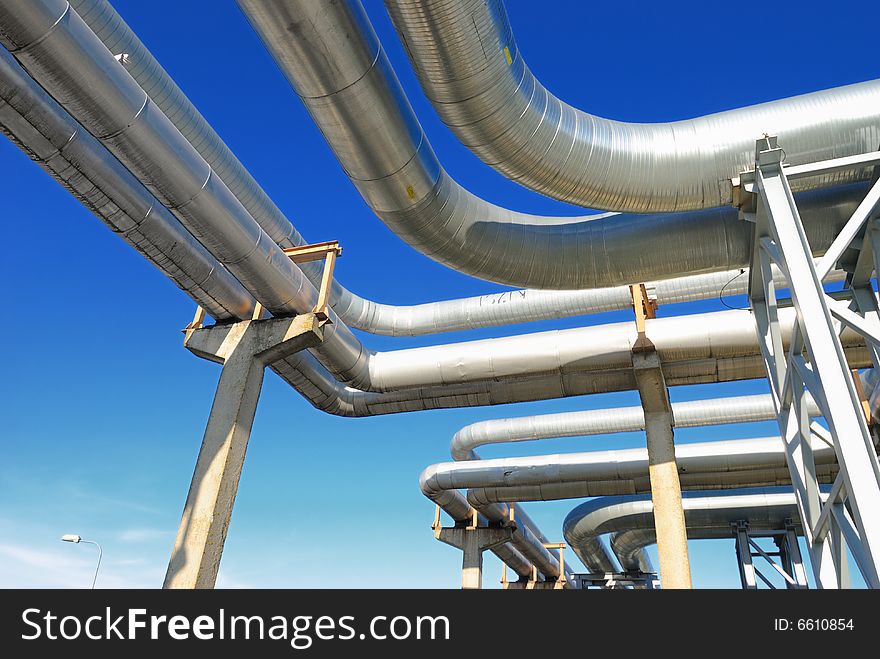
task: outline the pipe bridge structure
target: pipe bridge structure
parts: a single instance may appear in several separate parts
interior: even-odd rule
[[[601,212],[575,217],[539,216],[495,205],[459,184],[439,161],[361,1],[236,0],[243,14],[291,86],[290,104],[303,103],[355,190],[378,220],[419,253],[457,271],[514,289],[497,305],[486,295],[400,306],[364,298],[337,281],[334,268],[346,239],[309,243],[258,183],[107,0],[0,0],[0,130],[198,306],[184,333],[184,346],[195,355],[221,364],[220,378],[164,582],[168,588],[212,588],[216,581],[265,370],[272,370],[322,413],[355,417],[582,397],[582,411],[484,421],[463,428],[451,439],[452,460],[428,465],[418,482],[435,509],[433,534],[462,553],[462,587],[482,588],[484,552],[501,559],[506,588],[691,588],[690,540],[728,538],[743,587],[880,587],[880,472],[877,428],[880,322],[876,286],[880,248],[880,81],[866,82],[676,122],[638,125],[595,116],[554,96],[533,76],[517,44],[502,0],[384,0],[422,90],[448,129],[484,163],[531,191]],[[640,446],[531,456],[482,458],[482,446],[638,432]],[[676,442],[675,429],[775,420],[772,437]],[[439,334],[580,316],[582,327],[443,343]],[[578,498],[558,531],[545,536],[522,503]],[[717,398],[712,383],[765,380],[768,394]],[[371,349],[368,335],[433,337],[434,344],[390,350]],[[589,394],[637,391],[639,406],[597,410]],[[696,311],[688,303],[745,295],[748,307]],[[700,385],[708,395],[679,403],[669,392],[682,385]],[[590,316],[625,309],[632,319],[610,323]],[[657,544],[657,570],[645,550]]]

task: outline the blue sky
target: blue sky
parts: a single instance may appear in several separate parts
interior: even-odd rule
[[[0,177],[5,254],[0,263],[7,313],[2,327],[0,397],[0,587],[88,587],[94,558],[92,548],[60,543],[62,533],[77,533],[103,543],[106,557],[98,584],[109,587],[157,587],[161,584],[219,373],[219,366],[195,358],[183,348],[180,330],[191,318],[195,305],[6,140],[0,140]],[[434,509],[418,490],[418,475],[428,463],[449,460],[448,441],[459,427],[483,419],[636,404],[634,392],[519,405],[428,412],[363,419],[342,419],[319,413],[273,374],[267,375],[218,581],[220,586],[287,587],[457,587],[461,554],[435,541],[429,528]],[[835,2],[834,11],[811,11],[802,3],[764,2],[757,13],[721,3],[576,2],[510,2],[508,8],[521,51],[537,76],[554,93],[584,110],[621,120],[654,121],[684,118],[877,77],[876,6],[871,2]],[[441,267],[409,248],[375,218],[351,186],[314,125],[232,1],[115,0],[115,6],[308,241],[339,239],[346,250],[336,269],[339,279],[360,294],[387,303],[408,304],[505,290]],[[445,129],[422,94],[380,1],[366,0],[368,12],[441,161],[460,183],[495,203],[528,212],[576,215],[584,211],[528,192],[483,165]],[[413,339],[364,337],[372,348],[391,349],[630,319],[620,313]],[[691,542],[694,579],[697,586],[738,586],[732,541]],[[485,448],[483,456],[528,455],[642,445],[642,435],[607,436]],[[677,442],[773,435],[774,423],[678,431]],[[561,520],[579,501],[530,504],[529,512],[551,539],[561,540]],[[762,382],[673,389],[674,401],[766,391]],[[716,301],[661,309],[661,316],[721,308]],[[487,554],[486,586],[496,583],[501,567]]]

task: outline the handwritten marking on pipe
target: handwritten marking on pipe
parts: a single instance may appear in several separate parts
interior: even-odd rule
[[[503,49],[504,54],[508,65],[512,65],[512,58],[508,47],[506,45]]]

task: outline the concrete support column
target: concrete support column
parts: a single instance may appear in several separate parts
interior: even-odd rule
[[[680,481],[675,456],[673,438],[673,417],[659,357],[651,346],[632,354],[634,372],[644,412],[651,488],[658,549],[661,584],[663,588],[688,589],[692,587],[689,562],[686,529],[682,501]]]
[[[462,589],[482,589],[482,564],[483,552],[510,541],[513,536],[513,529],[507,528],[481,527],[454,527],[438,529],[437,536],[438,540],[462,550],[463,554],[462,569]]]
[[[164,582],[163,588],[214,588],[263,380],[265,366],[296,352],[317,345],[323,340],[320,323],[313,313],[290,318],[248,321],[187,331],[185,346],[198,356],[222,363],[223,367]]]

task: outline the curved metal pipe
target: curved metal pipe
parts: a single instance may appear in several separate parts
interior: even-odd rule
[[[105,135],[104,142],[165,197],[183,221],[196,232],[201,228],[207,246],[238,275],[244,285],[275,311],[295,312],[314,301],[315,288],[270,239],[162,112],[152,106],[149,98],[76,14],[61,0],[41,0],[22,12],[11,12],[6,4],[0,4],[6,43],[19,47],[15,55],[85,121],[92,132]],[[345,325],[338,321],[325,330],[325,343],[315,352],[335,377],[368,390],[384,391],[485,380],[512,379],[548,374],[564,375],[584,369],[584,355],[573,341],[583,338],[573,333],[550,333],[378,354],[365,349]],[[614,339],[594,368],[628,368],[629,344]],[[740,324],[745,342],[754,345],[754,330],[747,315]],[[699,349],[688,360],[718,356]],[[206,172],[205,184],[199,184],[199,171]],[[746,356],[733,350],[727,357]],[[620,362],[622,347],[628,363]],[[705,341],[706,336],[696,336],[697,343]],[[71,61],[81,62],[74,70]]]
[[[394,336],[412,336],[556,318],[630,308],[628,287],[575,291],[522,290],[408,306],[388,305],[360,297],[334,280],[330,303],[342,320],[353,327],[373,333]],[[72,0],[71,5],[112,54],[125,54],[124,67],[211,166],[267,234],[283,248],[304,244],[304,239],[244,167],[128,25],[107,0]],[[650,283],[661,305],[718,296],[723,290],[730,296],[745,292],[747,277],[737,277],[737,270]],[[321,268],[313,264],[302,264],[301,269],[316,286],[320,284]]]
[[[49,163],[61,167],[60,179],[90,196],[93,205],[99,202],[94,191],[100,189],[122,207],[132,199],[145,201],[136,203],[130,212],[135,217],[141,214],[149,220],[138,225],[138,231],[144,235],[140,244],[155,238],[158,245],[174,245],[162,248],[178,266],[185,268],[188,244],[205,255],[203,248],[183,231],[171,215],[164,210],[122,166],[108,154],[97,158],[98,166],[93,162],[87,144],[99,145],[86,131],[78,132],[72,121],[6,54],[8,80],[7,95],[27,116],[28,120],[48,131],[49,139],[86,169],[97,173],[69,171],[63,156],[51,157]],[[536,378],[509,384],[492,383],[409,389],[390,395],[376,395],[338,385],[314,359],[298,373],[285,364],[277,365],[278,370],[318,407],[334,414],[357,416],[447,407],[507,403],[597,392],[604,387],[617,390],[633,387],[627,373],[607,373],[588,378],[576,375]],[[753,359],[747,368],[744,362],[733,359],[718,361],[719,378],[761,376],[761,365]],[[213,272],[212,276],[225,276],[237,291],[232,297],[233,305],[246,303],[246,311],[236,313],[248,317],[253,302],[231,276],[219,267],[206,266],[202,272]],[[32,152],[40,151],[51,155],[56,149],[35,145],[33,140],[39,129],[21,124],[18,134],[29,139]],[[122,223],[125,215],[116,211],[116,206],[107,206],[108,219],[119,223],[114,228],[129,232]],[[217,317],[224,317],[222,311],[215,309],[208,298],[197,295],[196,300]],[[703,376],[680,372],[678,382],[703,381]],[[672,295],[676,294],[675,282],[664,282]],[[190,270],[190,276],[201,278],[196,270]],[[69,140],[72,134],[78,134],[78,140]]]
[[[370,386],[379,392],[418,386],[456,384],[488,380],[515,380],[522,377],[622,370],[632,371],[632,347],[637,337],[634,322],[617,323],[418,348],[372,353],[367,360]],[[674,384],[681,375],[691,376],[698,373],[712,377],[722,361],[759,355],[753,317],[748,310],[727,311],[648,320],[646,329],[664,366],[668,383]],[[795,318],[795,311],[792,307],[779,310],[779,322],[786,344]],[[856,332],[847,329],[841,336],[842,345],[849,347],[861,345],[864,340]],[[360,384],[362,380],[353,378],[352,382]]]
[[[27,5],[27,11],[13,11],[7,3],[0,3],[0,11],[6,44],[19,47],[15,54],[96,133],[104,136],[104,142],[146,180],[192,229],[204,229],[202,239],[236,272],[244,284],[272,308],[285,312],[311,305],[315,294],[313,286],[270,239],[166,117],[155,106],[76,14],[62,0],[42,0]],[[525,337],[374,354],[364,348],[343,323],[338,322],[325,329],[325,344],[317,351],[324,365],[338,378],[368,389],[389,390],[497,379],[516,381],[526,377],[554,374],[564,377],[585,369],[576,362],[585,356],[571,352],[572,340],[584,338],[572,333],[545,333]],[[717,376],[719,358],[730,359],[735,372],[737,359],[755,353],[754,346],[743,354],[708,355],[710,360],[683,365],[673,377],[694,378],[737,377],[733,372]],[[629,347],[614,338],[610,348],[612,355],[622,348],[628,353]],[[754,331],[749,321],[747,332],[739,338],[754,345]],[[595,368],[629,368],[621,364],[595,363]],[[705,357],[699,349],[689,359]],[[570,341],[568,347],[559,345],[557,339]],[[203,186],[200,171],[206,172]],[[558,380],[552,390],[560,391]],[[456,373],[463,366],[468,373]],[[698,369],[712,368],[709,374]]]
[[[533,377],[500,382],[493,381],[451,385],[411,388],[385,393],[363,391],[340,383],[308,352],[272,366],[284,379],[319,409],[335,415],[353,417],[449,408],[496,405],[561,398],[581,395],[636,389],[631,369],[623,370]],[[759,355],[685,364],[667,370],[668,385],[698,384],[767,377],[763,362]],[[849,365],[859,368],[871,365],[870,357],[864,346],[845,348]]]
[[[254,179],[128,25],[107,0],[72,0],[71,5],[112,54],[125,54],[124,67],[227,185],[236,197],[273,240],[283,247],[299,246],[306,242],[288,219]],[[593,313],[597,310],[619,309],[630,302],[626,288],[591,292],[522,290],[411,306],[399,306],[380,303],[358,296],[334,280],[330,300],[335,312],[350,326],[373,333],[394,336],[412,336]],[[684,282],[673,290],[670,284],[657,289],[661,303],[687,299],[693,294],[717,295],[720,290],[736,273],[732,272],[728,278],[724,272],[711,281]],[[320,265],[302,264],[301,269],[315,286],[319,285],[322,274]],[[734,283],[728,292],[732,295],[739,294],[740,283]]]
[[[521,576],[529,576],[532,563],[545,578],[556,578],[559,574],[559,555],[555,550],[549,550],[543,545],[548,541],[536,525],[519,506],[514,512],[516,524],[510,544],[528,561],[528,569],[521,571],[520,566],[512,564],[499,555],[507,563]],[[424,495],[439,506],[455,520],[461,522],[470,520],[474,510],[461,493],[454,490],[445,490],[434,486],[434,481],[430,466],[420,476],[420,486]],[[510,511],[507,504],[496,504],[474,507],[487,520],[494,523],[508,525],[510,517]],[[570,577],[570,571],[566,568],[566,572]]]
[[[107,147],[145,181],[195,235],[225,264],[254,296],[276,313],[295,313],[311,307],[316,295],[314,286],[266,234],[197,153],[77,15],[63,0],[44,0],[28,5],[28,11],[12,11],[7,3],[0,3],[0,22],[4,30],[3,41],[18,48],[14,54],[94,134],[102,135]],[[581,330],[548,333],[376,354],[364,347],[343,322],[331,314],[335,322],[325,328],[325,341],[314,353],[336,378],[365,390],[382,391],[484,380],[513,380],[525,377],[600,369],[629,368],[629,340],[606,336],[606,353],[593,360],[583,353]],[[747,314],[733,325],[743,331],[738,340],[751,346],[738,355],[736,347],[727,355],[706,354],[699,346],[686,359],[709,359],[714,366],[716,357],[737,357],[755,354],[754,330]],[[653,327],[658,337],[675,319],[665,319]],[[699,344],[708,336],[690,331]],[[588,328],[592,337],[599,328]]]
[[[51,134],[58,146],[47,141],[52,150],[47,150],[49,159],[58,157],[62,154],[73,158],[91,173],[109,171],[102,181],[108,184],[111,191],[118,198],[122,197],[122,191],[138,190],[142,192],[141,199],[154,199],[114,157],[93,137],[74,121],[25,74],[4,49],[0,58],[0,83],[5,84],[3,97],[28,111],[30,121],[51,126],[55,132]],[[182,229],[164,206],[156,202],[146,205],[140,221],[130,221],[132,227],[143,229],[149,234],[151,229],[161,237],[177,226],[182,236],[188,237],[190,243],[182,242],[181,250],[191,243],[207,254],[203,247]],[[535,537],[529,526],[524,526],[516,535],[543,570],[552,573],[554,558]],[[528,575],[532,564],[513,547],[501,547],[495,552],[519,574]],[[242,315],[249,313],[253,306],[253,300],[235,280],[218,264],[218,273],[227,275],[250,303],[250,309],[235,309]],[[21,127],[34,128],[19,114]],[[174,243],[162,245],[168,253],[173,252]],[[148,218],[157,218],[155,226],[144,221]],[[210,301],[205,301],[206,306],[213,312],[216,306],[210,306]],[[104,161],[96,160],[96,155],[104,154]],[[6,120],[5,100],[2,117]],[[52,123],[61,121],[59,127]]]
[[[617,287],[612,289],[574,292],[520,291],[407,307],[397,307],[368,302],[342,289],[336,301],[344,317],[355,318],[357,326],[388,334],[421,334],[431,331],[450,331],[465,328],[535,320],[553,315],[566,315],[624,308],[630,304],[627,287]],[[188,132],[187,137],[201,146],[201,151],[212,158],[211,164],[222,167],[223,176],[232,181],[241,198],[263,218],[267,213],[276,219],[262,224],[274,230],[282,225],[280,212],[244,169],[128,27],[105,0],[80,0],[72,4],[87,12],[91,24],[101,28],[107,46],[122,48],[129,56],[126,66],[132,74],[139,75],[139,81],[154,93],[163,92],[157,97],[173,114],[175,124]],[[729,294],[741,293],[747,279],[732,272],[698,276],[655,283],[658,302],[665,304],[716,295],[726,287]],[[154,214],[176,226],[176,220],[164,210]],[[291,245],[301,240],[291,226],[283,235],[293,236]],[[205,306],[221,318],[226,317],[206,300]],[[131,188],[143,187],[126,172],[124,176],[131,180]],[[45,102],[56,103],[40,89]],[[241,312],[238,317],[248,317],[249,312]],[[33,81],[27,78],[27,85],[35,87]],[[121,183],[115,189],[122,190]]]
[[[321,130],[349,178],[379,218],[410,245],[439,262],[474,276],[515,286],[549,289],[576,289],[606,287],[744,267],[749,263],[750,230],[732,207],[662,215],[595,215],[577,218],[539,217],[497,207],[463,189],[442,169],[359,1],[343,0],[331,4],[294,0],[238,0],[240,6]],[[808,193],[799,197],[799,207],[815,250],[822,252],[855,206],[843,190]],[[880,140],[871,136],[880,129],[865,128],[866,150],[875,149]],[[834,145],[847,153],[855,145]],[[848,189],[850,193],[863,192],[863,185]]]
[[[610,548],[623,570],[628,571],[636,571],[646,574],[654,573],[653,565],[645,549],[649,545],[656,543],[656,531],[652,529],[639,529],[612,533],[609,539]]]
[[[484,444],[536,440],[550,438],[637,431],[644,430],[644,410],[640,407],[635,407],[586,411],[486,421],[467,426],[455,434],[451,443],[451,452],[454,460],[480,460],[474,449]],[[676,428],[759,421],[775,418],[773,402],[769,394],[694,401],[672,404]],[[595,572],[614,572],[616,568],[604,545],[597,542],[592,548],[590,563],[585,563],[589,570]],[[630,554],[630,563],[623,565],[624,570],[637,569],[647,573],[652,571],[649,559],[643,551],[635,549]],[[716,480],[714,474],[688,476],[690,481]],[[819,415],[818,408],[810,398],[809,404],[811,416]],[[461,495],[457,490],[448,490],[437,496]],[[474,494],[474,502],[480,494]],[[759,478],[767,478],[766,473]]]
[[[420,488],[424,495],[439,505],[457,520],[467,519],[473,507],[491,521],[503,523],[509,514],[507,501],[544,500],[650,491],[646,448],[610,451],[434,464],[426,468],[420,476]],[[720,441],[680,445],[676,451],[680,470],[691,478],[682,478],[682,489],[735,488],[786,483],[788,479],[784,448],[778,437]],[[834,449],[817,442],[814,451],[819,482],[830,482],[836,473]],[[518,537],[515,546],[548,577],[556,576],[546,558],[542,558],[542,543]],[[553,485],[577,485],[583,490],[573,495],[553,488]],[[608,572],[608,563],[595,562],[589,567]],[[532,522],[528,521],[521,528],[536,531]],[[466,500],[461,496],[460,489],[470,489]],[[517,518],[525,517],[523,510],[517,506]]]
[[[470,489],[467,500],[476,508],[494,503],[638,493],[650,491],[648,472],[648,457],[646,448],[638,448],[458,462],[433,464],[422,474],[423,491],[437,493],[448,490]],[[756,438],[681,444],[675,448],[683,489],[715,488],[726,489],[736,482],[739,487],[766,479],[775,485],[778,472],[788,477],[784,447],[779,437]],[[821,469],[833,465],[836,459],[833,448],[817,440],[813,447],[817,468],[823,479],[831,476],[831,469]]]
[[[291,247],[305,243],[297,231],[220,137],[114,8],[107,0],[70,0],[70,5],[113,55],[125,55],[124,67],[150,97],[209,164],[256,221],[274,241],[283,247]]]
[[[463,427],[452,438],[450,449],[453,459],[457,461],[480,459],[474,449],[489,444],[530,441],[553,438],[571,437],[641,431],[645,429],[643,408],[639,406],[591,410],[482,421]],[[730,424],[772,420],[776,418],[772,397],[768,394],[753,395],[672,403],[675,428]],[[808,403],[809,416],[820,416],[818,407],[810,396]]]
[[[593,314],[632,309],[631,291],[628,286],[615,286],[582,290],[552,290],[520,289],[471,297],[409,305],[390,305],[361,298],[334,281],[332,307],[341,319],[351,326],[375,334],[390,336],[417,336]],[[741,295],[747,293],[748,271],[739,269],[728,270],[646,283],[660,306],[690,301]],[[773,265],[774,280],[780,288],[785,286],[784,275]],[[844,271],[835,270],[823,281],[830,282],[843,280]],[[320,274],[313,276],[304,268],[305,273],[314,282]]]
[[[642,549],[654,541],[653,505],[650,496],[626,497],[602,497],[583,503],[570,512],[563,523],[563,533],[566,541],[586,565],[600,561],[606,550],[600,536],[613,532],[612,547],[624,569],[640,569],[644,572],[651,572],[644,569]],[[800,526],[795,494],[788,488],[755,488],[712,492],[693,491],[683,493],[682,502],[689,539],[732,537],[731,524],[746,519],[752,529],[759,530],[773,530],[785,528],[786,522]]]
[[[436,406],[482,404],[544,398],[597,391],[597,384],[584,381],[585,362],[597,370],[623,368],[612,388],[632,387],[628,361],[629,343],[608,335],[608,328],[587,328],[593,333],[581,335],[579,330],[440,347],[371,355],[342,323],[335,323],[325,333],[325,344],[319,354],[334,376],[369,389],[414,389],[454,383],[453,389],[432,391],[432,402],[387,406],[387,412]],[[78,104],[82,98],[129,98],[110,79],[132,91],[144,108],[152,107],[137,86],[71,9],[59,23],[38,12],[39,34],[48,36],[18,55],[39,69],[46,84],[69,93],[68,103],[91,121],[92,129],[97,130],[119,114],[114,105]],[[207,223],[212,241],[228,245],[220,250],[239,272],[247,273],[247,288],[276,300],[298,300],[297,304],[311,304],[315,289],[266,236],[233,198],[227,197],[219,180],[217,189],[205,193],[204,208],[198,209],[200,195],[176,210],[180,216]],[[671,359],[688,358],[683,364],[670,366],[670,382],[693,382],[754,376],[742,359],[756,354],[753,328],[747,314],[734,324],[743,332],[736,341],[752,345],[740,353],[735,347],[722,354],[704,354],[706,335],[696,337],[695,352]],[[183,164],[173,145],[135,134],[128,142],[122,138],[141,123],[135,122],[115,137],[104,138],[131,160],[145,169],[141,174],[163,187],[176,188],[182,184],[175,175]],[[505,392],[498,386],[475,389],[484,396],[479,401],[472,388],[467,397],[456,387],[464,382],[481,380],[507,380]],[[597,339],[606,332],[605,355],[596,352],[592,359],[576,344],[585,339]],[[33,12],[9,12],[8,6],[0,3],[0,12],[6,32]],[[527,391],[520,383],[524,377],[552,375],[538,392]],[[328,405],[340,400],[364,404],[366,396],[346,391],[338,398],[339,387],[334,387]],[[149,110],[146,124],[173,135],[175,128]],[[194,163],[203,162],[177,132],[177,143]],[[238,221],[259,236],[253,246],[247,246]],[[91,43],[97,59],[89,65],[83,58],[83,43]],[[651,331],[662,335],[661,326],[681,321],[666,319],[655,321]],[[96,63],[109,59],[102,77],[97,75]],[[314,394],[322,376],[318,372],[316,381],[304,383]],[[81,62],[75,71],[60,74],[71,61]],[[524,366],[522,355],[535,355],[532,366]],[[251,254],[236,262],[230,251]],[[167,168],[152,164],[171,161]],[[728,339],[716,337],[719,346]],[[409,391],[408,396],[428,393]],[[267,261],[258,254],[272,255]],[[43,4],[27,5],[39,9]],[[444,355],[449,361],[437,361]],[[20,28],[27,39],[27,29]]]
[[[38,0],[27,3],[0,2],[0,40],[22,66],[78,121],[139,178],[146,186],[268,309],[282,314],[306,311],[315,292],[313,286],[245,210],[211,168],[123,68],[65,0]]]
[[[764,133],[778,134],[791,163],[796,164],[875,150],[880,144],[880,81],[867,82],[681,121],[661,123],[625,123],[594,116],[571,106],[554,96],[532,75],[519,50],[502,0],[384,0],[423,90],[446,125],[485,163],[519,184],[554,198],[583,206],[630,212],[663,212],[715,207],[731,203],[731,179],[752,165],[755,140]]]

